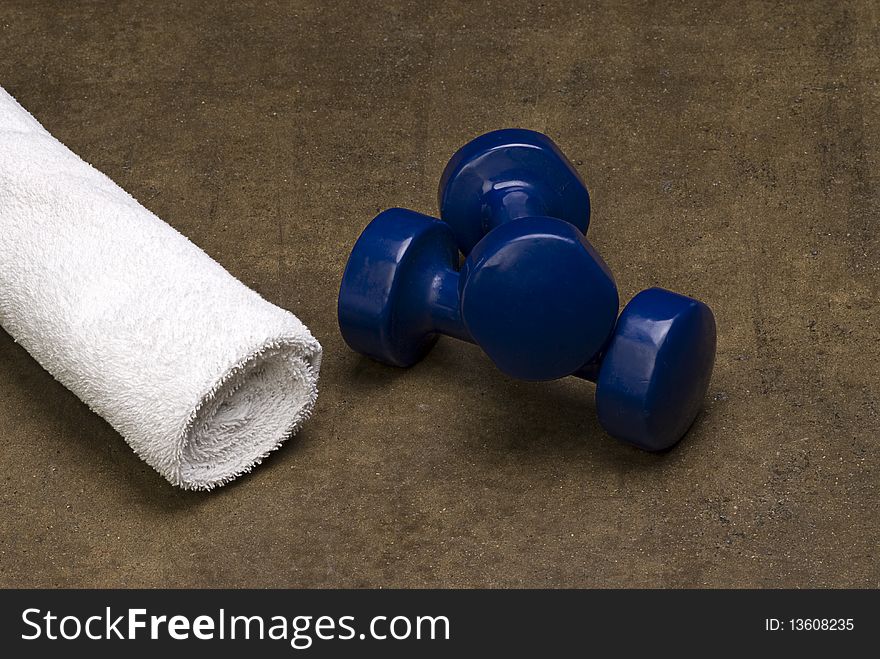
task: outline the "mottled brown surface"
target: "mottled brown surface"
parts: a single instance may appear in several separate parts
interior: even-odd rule
[[[296,312],[324,344],[326,355],[317,413],[296,439],[241,482],[207,495],[177,491],[141,462],[115,432],[40,368],[7,334],[0,337],[0,586],[878,586],[880,380],[878,190],[880,139],[880,10],[873,2],[730,3],[383,3],[370,8],[355,2],[128,3],[42,3],[2,0],[0,4],[0,83],[57,136],[268,299]],[[436,182],[449,154],[480,131],[518,125],[548,132],[579,167],[595,199],[591,237],[616,274],[623,300],[655,283],[708,301],[717,315],[720,350],[705,412],[683,444],[664,456],[647,455],[610,441],[596,424],[592,385],[576,380],[531,385],[504,378],[475,347],[444,339],[423,363],[405,372],[377,365],[348,351],[336,328],[335,295],[349,248],[377,209],[398,205],[435,213]]]

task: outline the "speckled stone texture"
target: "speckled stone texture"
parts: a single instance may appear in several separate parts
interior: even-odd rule
[[[297,313],[326,348],[316,415],[295,439],[247,478],[210,495],[177,491],[138,459],[118,435],[38,366],[6,333],[0,337],[0,586],[445,586],[660,587],[879,586],[880,256],[877,161],[880,148],[880,8],[869,2],[744,3],[322,2],[48,3],[5,0],[0,5],[0,81],[47,129],[268,299]],[[595,205],[590,237],[614,271],[624,302],[642,288],[659,285],[700,298],[714,307],[720,332],[716,369],[704,412],[685,441],[666,455],[646,455],[605,437],[596,421],[592,385],[573,379],[536,385],[508,380],[473,346],[443,339],[425,361],[406,372],[375,364],[347,350],[336,327],[335,297],[348,252],[360,231],[379,209],[397,205],[435,213],[437,177],[454,149],[481,132],[509,125],[544,130],[566,151],[589,185]]]

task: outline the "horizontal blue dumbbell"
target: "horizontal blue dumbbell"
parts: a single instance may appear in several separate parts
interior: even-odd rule
[[[660,289],[645,290],[630,301],[615,324],[618,305],[617,291],[607,267],[582,234],[581,227],[549,217],[520,217],[502,222],[474,244],[459,271],[455,236],[448,223],[404,209],[390,209],[378,215],[366,228],[355,245],[343,275],[338,304],[339,323],[345,341],[354,350],[390,365],[408,367],[422,358],[441,333],[478,344],[504,373],[527,380],[545,380],[574,375],[596,382],[597,411],[603,427],[615,437],[648,450],[663,450],[678,441],[694,420],[708,386],[715,352],[715,325],[711,311],[701,302]]]

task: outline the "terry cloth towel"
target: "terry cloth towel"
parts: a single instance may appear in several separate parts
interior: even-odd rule
[[[238,281],[200,249],[54,138],[0,87],[0,325],[50,373],[119,431],[137,454],[173,484],[188,489],[209,489],[226,483],[249,470],[294,433],[310,414],[316,399],[321,347],[303,324],[289,312],[275,306]]]

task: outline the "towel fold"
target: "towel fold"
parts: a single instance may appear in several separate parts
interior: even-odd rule
[[[0,87],[0,325],[50,373],[119,431],[139,456],[173,484],[188,489],[207,489],[224,484],[249,470],[296,431],[311,412],[316,399],[322,348],[299,319],[247,288],[180,233],[154,215],[103,174],[91,167],[49,134],[28,112]]]

